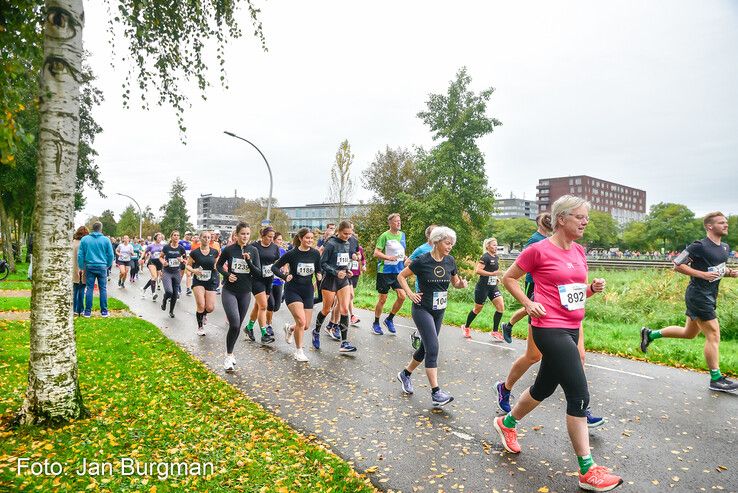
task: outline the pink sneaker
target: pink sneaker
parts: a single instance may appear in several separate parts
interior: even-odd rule
[[[609,469],[603,466],[593,465],[585,475],[579,474],[579,485],[583,490],[602,492],[611,490],[623,483],[623,479],[618,476],[611,474]]]
[[[463,334],[463,336],[466,338],[471,338],[471,333],[470,328],[464,325],[461,327]]]
[[[503,342],[504,339],[503,338],[502,334],[499,332],[492,332],[491,336],[492,342],[499,343]]]
[[[497,431],[501,439],[506,450],[512,453],[521,453],[521,448],[517,439],[517,433],[515,428],[508,428],[503,425],[503,417],[498,416],[493,423],[494,427]],[[580,483],[581,485],[581,478]]]

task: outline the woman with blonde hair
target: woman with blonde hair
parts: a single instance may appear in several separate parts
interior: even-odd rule
[[[498,278],[502,273],[499,264],[499,259],[497,255],[497,240],[493,238],[488,238],[483,241],[484,252],[475,267],[475,272],[479,277],[474,293],[475,305],[468,315],[466,322],[462,327],[463,336],[467,338],[471,337],[470,327],[475,318],[482,310],[486,301],[490,299],[496,310],[493,320],[492,342],[502,342],[503,338],[499,331],[499,326],[504,310],[504,302],[498,286]]]

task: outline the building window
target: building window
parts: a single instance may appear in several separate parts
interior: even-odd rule
[[[547,209],[547,205],[546,204],[542,204],[541,206],[541,210],[544,211],[548,210]]]
[[[581,180],[582,179],[579,178],[575,179],[575,185],[581,185]]]

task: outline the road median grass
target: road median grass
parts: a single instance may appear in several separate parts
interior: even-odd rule
[[[0,312],[15,311],[30,311],[31,303],[31,299],[28,297],[0,297]],[[125,310],[129,308],[125,303],[115,298],[108,298],[108,309],[112,311]],[[93,312],[99,312],[99,297],[95,296],[93,298]]]
[[[31,427],[12,428],[9,421],[20,406],[27,383],[29,322],[0,321],[0,447],[0,488],[15,491],[82,491],[87,489],[106,491],[244,491],[255,492],[332,491],[363,492],[375,491],[368,479],[353,471],[351,466],[310,437],[302,437],[281,420],[250,400],[164,336],[156,326],[135,317],[114,319],[77,319],[76,324],[80,385],[91,417],[54,429]],[[149,475],[121,475],[121,458],[130,458],[137,463],[176,464],[203,464],[204,475],[177,475],[172,467],[164,469],[160,466]],[[64,467],[61,476],[17,474],[18,458],[59,463]],[[75,474],[83,465],[83,460],[112,464],[112,475]]]
[[[647,355],[639,352],[640,328],[645,325],[655,329],[670,325],[684,326],[684,292],[688,281],[687,277],[668,270],[648,269],[633,271],[612,271],[592,269],[589,278],[602,277],[608,281],[605,295],[597,295],[587,300],[587,315],[584,322],[585,346],[589,350],[679,367],[707,370],[703,354],[705,337],[701,335],[692,340],[660,339],[650,346]],[[723,372],[734,376],[738,375],[738,279],[724,279],[721,283],[717,311],[721,325],[721,368]],[[465,275],[471,285],[465,290],[449,289],[449,300],[444,320],[445,324],[461,327],[474,304],[473,294],[477,276]],[[355,303],[357,307],[373,310],[377,299],[373,276],[362,276],[357,289]],[[477,331],[491,332],[494,308],[489,301],[471,326]],[[502,287],[505,306],[503,321],[507,321],[521,305]],[[513,336],[524,340],[527,336],[527,323],[525,319],[514,326]],[[410,317],[410,302],[406,300],[400,315]],[[394,294],[390,293],[384,310],[386,314],[394,301]]]

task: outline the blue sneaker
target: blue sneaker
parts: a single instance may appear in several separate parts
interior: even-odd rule
[[[340,325],[338,324],[334,324],[333,327],[333,333],[332,338],[333,336],[334,340],[340,340],[341,338],[341,332]]]
[[[109,315],[109,314],[108,310],[101,310],[101,316],[104,317],[108,317]]]
[[[339,351],[339,352],[343,353],[356,352],[357,348],[353,346],[350,342],[346,341],[343,341],[340,346]]]
[[[497,393],[497,404],[499,409],[505,413],[509,413],[511,409],[509,400],[511,395],[511,391],[507,390],[504,385],[504,382],[498,381],[495,386]]]
[[[439,389],[438,391],[432,394],[432,403],[434,407],[440,407],[445,405],[454,400],[453,396]]]
[[[312,341],[313,347],[317,350],[321,349],[320,348],[320,333],[317,329],[313,329],[312,334]]]
[[[372,325],[372,330],[374,334],[379,335],[383,335],[384,333],[379,323],[378,322],[374,322]]]
[[[91,311],[89,310],[85,310],[83,313],[83,317],[88,318],[92,317],[91,316]]]
[[[393,320],[389,319],[384,319],[384,324],[387,328],[390,333],[394,335],[396,334],[396,329],[394,325]]]
[[[503,323],[501,327],[502,329],[503,339],[504,337],[505,342],[509,344],[512,343],[512,332],[513,326],[508,323]]]
[[[411,381],[411,377],[405,374],[404,370],[397,373],[397,379],[401,382],[403,393],[410,395],[414,393],[414,389]]]
[[[324,329],[325,331],[329,336],[329,337],[335,341],[339,341],[340,339],[340,329],[339,331],[338,336],[336,336],[336,332],[334,329],[334,324],[330,322],[329,322]]]
[[[267,325],[265,328],[266,334],[269,336],[273,338],[274,336],[274,331],[271,325]]]
[[[587,424],[589,428],[595,428],[605,424],[606,420],[602,417],[593,416],[590,409],[587,409],[586,412]]]

